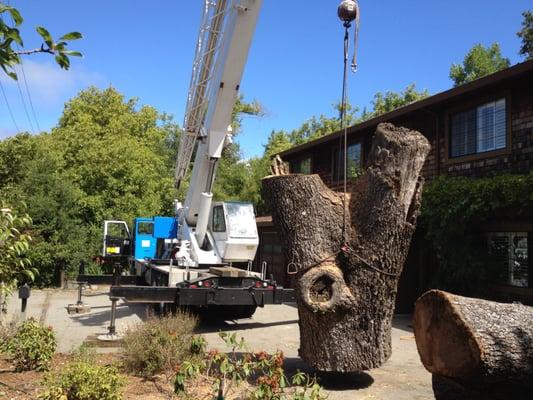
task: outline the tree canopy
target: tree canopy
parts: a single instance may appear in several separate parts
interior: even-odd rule
[[[88,260],[99,252],[101,229],[103,219],[122,219],[129,221],[138,216],[149,216],[169,213],[175,193],[172,173],[175,159],[170,149],[178,139],[179,131],[168,119],[149,106],[138,106],[136,99],[126,99],[113,88],[102,90],[90,87],[68,102],[58,124],[50,133],[33,136],[21,134],[0,143],[0,194],[11,204],[27,204],[26,209],[34,221],[35,237],[28,256],[44,271],[40,279],[49,284],[57,265],[76,269],[81,260]]]
[[[522,29],[516,35],[521,38],[522,44],[520,49],[519,54],[523,56],[528,60],[533,59],[533,12],[528,10],[523,13]]]
[[[489,47],[485,47],[481,44],[475,45],[467,54],[464,59],[462,64],[452,64],[450,71],[450,78],[454,81],[454,85],[457,86],[467,83],[506,68],[510,67],[510,60],[502,56],[499,44],[495,43]]]

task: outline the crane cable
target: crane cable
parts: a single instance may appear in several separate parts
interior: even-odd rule
[[[343,212],[342,241],[341,248],[347,247],[347,221],[348,217],[347,212],[347,168],[348,164],[347,159],[348,154],[347,137],[347,133],[348,127],[346,122],[347,100],[349,44],[349,30],[352,25],[352,21],[355,21],[354,44],[354,52],[351,64],[351,71],[355,73],[357,70],[357,48],[359,32],[359,7],[357,1],[353,0],[344,0],[339,7],[338,11],[339,17],[343,22],[344,29],[343,64],[342,91],[340,114],[340,118],[342,135],[340,136],[339,151],[339,162],[342,150],[343,158]]]

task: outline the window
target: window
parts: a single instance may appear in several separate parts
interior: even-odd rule
[[[353,178],[357,176],[361,168],[361,143],[355,143],[347,146],[347,178]],[[334,159],[333,172],[334,170],[334,180],[339,181],[344,180],[344,153],[343,149],[336,148],[334,154],[335,154]]]
[[[450,157],[457,157],[506,148],[506,105],[505,98],[462,112],[451,115],[450,144]]]
[[[224,213],[223,206],[217,206],[213,208],[213,215],[212,226],[213,232],[225,232],[226,230],[225,218]]]
[[[123,222],[108,222],[107,225],[107,236],[113,237],[116,238],[128,239],[129,238],[129,234],[125,223]]]
[[[138,231],[137,229],[138,234],[143,234],[152,235],[154,230],[154,226],[153,222],[139,222],[138,227]]]
[[[488,234],[489,248],[489,253],[493,258],[497,265],[501,265],[502,271],[506,277],[506,282],[512,286],[529,287],[529,265],[528,242],[528,232],[498,232]]]
[[[311,174],[311,159],[312,158],[308,157],[294,161],[293,160],[290,164],[290,169],[291,173]]]
[[[227,213],[228,227],[228,233],[231,238],[257,238],[257,227],[255,221],[255,216],[252,204],[232,202],[225,202],[225,208]]]

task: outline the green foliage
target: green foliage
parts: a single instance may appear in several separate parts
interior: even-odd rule
[[[322,114],[318,117],[314,116],[302,124],[299,128],[295,129],[288,134],[291,145],[299,145],[337,131],[341,129],[341,121],[340,117],[341,107],[341,103],[334,105],[334,109],[338,112],[338,116],[332,117],[328,117]],[[358,109],[350,104],[347,104],[345,120],[346,126],[350,126],[357,122],[357,118],[356,116]]]
[[[32,265],[27,256],[30,246],[31,237],[27,232],[30,227],[32,222],[30,217],[26,215],[17,215],[16,212],[0,203],[0,295],[4,296],[10,292],[20,281],[32,282],[35,278],[37,271]]]
[[[486,243],[482,236],[474,231],[477,224],[491,219],[520,217],[524,210],[533,204],[533,172],[526,175],[502,175],[474,180],[464,177],[449,177],[443,176],[429,183],[424,189],[420,223],[426,234],[439,261],[439,265],[434,284],[441,288],[461,292],[468,292],[476,288],[483,287],[483,283],[500,279],[503,272],[489,258],[482,256],[487,254]]]
[[[42,325],[32,318],[21,323],[18,327],[15,334],[9,341],[6,346],[7,351],[13,359],[15,364],[16,371],[37,370],[41,371],[48,369],[51,360],[55,352],[57,344],[56,336],[51,327]]]
[[[450,78],[454,81],[454,85],[457,86],[480,78],[506,68],[510,67],[510,59],[502,57],[499,44],[494,43],[489,47],[485,47],[481,44],[475,45],[468,53],[465,57],[462,64],[452,64],[450,71]]]
[[[136,375],[144,377],[151,377],[157,374],[172,372],[175,367],[193,352],[198,352],[203,350],[198,338],[193,338],[193,331],[197,323],[197,319],[186,313],[179,312],[174,315],[167,315],[160,318],[153,317],[128,329],[124,337],[123,354],[123,363],[126,370]]]
[[[20,56],[24,54],[41,53],[48,53],[53,54],[58,65],[62,68],[68,70],[70,66],[70,56],[82,57],[81,53],[77,51],[68,50],[69,41],[81,39],[82,35],[78,32],[71,32],[61,36],[58,40],[54,40],[49,32],[44,28],[39,25],[36,29],[37,33],[41,36],[44,42],[40,47],[30,50],[19,49],[24,46],[20,33],[19,28],[23,21],[23,19],[19,11],[13,7],[0,2],[0,68],[9,76],[13,79],[17,80],[17,76],[14,67],[22,62]],[[7,22],[10,18],[11,24]]]
[[[13,204],[25,203],[34,223],[33,244],[27,256],[40,271],[37,284],[46,285],[54,284],[54,277],[59,269],[66,269],[69,276],[75,274],[81,261],[87,262],[100,251],[103,219],[119,219],[130,221],[137,216],[149,216],[169,213],[176,194],[173,185],[174,152],[181,131],[167,115],[161,115],[150,106],[138,107],[135,99],[126,99],[113,88],[102,90],[90,87],[68,102],[58,124],[51,133],[33,136],[22,134],[0,142],[0,195]]]
[[[522,29],[516,35],[521,38],[522,44],[520,49],[519,54],[523,56],[528,60],[533,59],[533,12],[528,10],[522,13],[523,18],[522,25]]]
[[[112,366],[100,365],[96,361],[93,353],[89,353],[83,350],[75,355],[74,359],[57,372],[47,374],[44,381],[46,389],[38,398],[42,400],[118,400],[122,399],[122,390],[125,384],[125,378],[118,373],[117,367]]]
[[[363,113],[361,119],[364,120],[376,117],[407,105],[425,98],[429,96],[427,89],[422,91],[417,90],[414,82],[406,87],[406,89],[399,93],[398,92],[388,91],[384,93],[379,92],[374,95],[373,103],[373,111]]]
[[[244,101],[244,98],[242,94],[240,94],[233,108],[232,115],[232,127],[234,135],[240,133],[242,125],[242,119],[244,116],[253,117],[261,117],[265,115],[265,110],[263,105],[259,101],[255,100],[251,102]]]
[[[315,400],[326,399],[321,391],[321,387],[317,384],[316,379],[298,371],[290,380],[286,376],[283,367],[284,358],[283,353],[279,351],[271,355],[264,352],[246,352],[247,346],[243,338],[238,339],[236,333],[231,334],[220,332],[219,335],[229,349],[228,353],[212,350],[195,359],[188,360],[182,363],[174,381],[174,389],[176,394],[183,396],[193,396],[195,392],[187,393],[188,386],[195,387],[189,383],[196,379],[202,379],[213,387],[213,396],[226,397],[232,387],[236,388],[245,381],[249,382],[251,386],[242,397],[253,400],[280,400],[284,399],[307,400]]]

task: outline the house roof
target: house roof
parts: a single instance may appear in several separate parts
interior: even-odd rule
[[[435,107],[456,97],[469,94],[498,85],[506,81],[514,80],[522,76],[533,73],[533,60],[529,60],[468,83],[461,85],[426,98],[381,115],[348,128],[348,135],[352,136],[358,133],[374,126],[382,122],[387,122],[420,110]],[[295,154],[324,143],[338,139],[343,132],[339,131],[333,133],[291,148],[278,154],[283,158]]]

